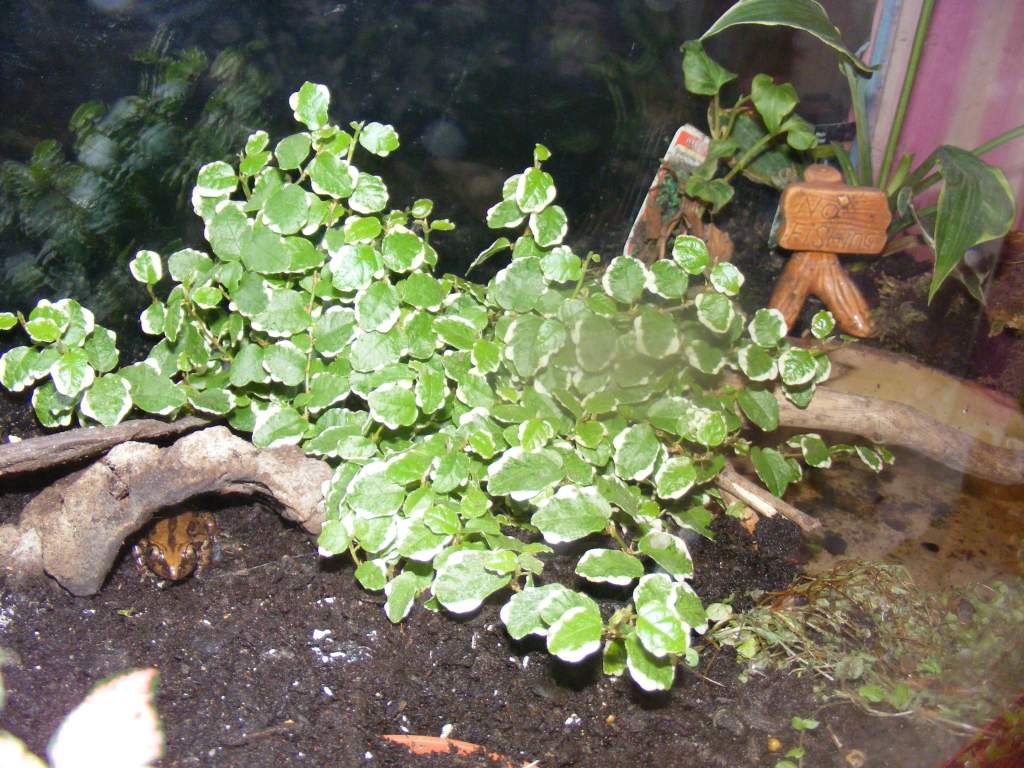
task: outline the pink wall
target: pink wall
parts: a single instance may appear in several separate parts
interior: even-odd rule
[[[901,139],[900,152],[914,152],[916,162],[925,158],[934,148],[945,143],[972,149],[998,134],[1024,123],[1024,0],[937,0]],[[872,102],[872,123],[888,127],[895,106],[922,0],[881,0],[876,14],[874,40],[879,50],[869,52],[870,60],[881,63],[884,79]],[[1018,200],[1018,229],[1024,221],[1021,203],[1024,198],[1024,138],[1019,138],[985,155],[984,160],[1003,169]],[[887,137],[880,130],[874,138],[874,161],[877,170]]]

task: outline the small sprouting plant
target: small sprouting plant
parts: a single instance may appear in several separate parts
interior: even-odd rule
[[[626,671],[646,690],[670,688],[678,660],[696,663],[690,633],[705,631],[709,618],[689,583],[694,568],[684,537],[703,532],[723,499],[714,482],[731,456],[749,456],[760,479],[778,496],[801,477],[802,466],[825,467],[849,446],[828,447],[817,435],[799,435],[778,446],[753,446],[743,431],[778,427],[778,394],[804,406],[831,370],[825,347],[835,325],[827,311],[816,315],[812,329],[819,346],[794,347],[779,311],[761,309],[748,318],[734,300],[745,279],[730,263],[711,264],[705,242],[688,235],[675,240],[671,257],[648,267],[630,256],[612,259],[602,274],[564,243],[569,223],[544,164],[551,153],[538,144],[532,165],[505,181],[502,199],[487,212],[490,227],[513,231],[483,252],[477,261],[511,250],[511,261],[485,286],[454,275],[434,276],[434,234],[453,228],[425,198],[391,211],[385,181],[358,166],[399,149],[395,129],[377,122],[330,123],[328,88],[306,82],[289,101],[302,129],[272,145],[265,131],[250,135],[236,165],[218,161],[201,167],[191,201],[204,223],[210,253],[185,248],[167,256],[140,250],[130,272],[151,293],[141,330],[159,339],[145,360],[114,371],[113,339],[74,302],[41,303],[29,317],[0,316],[6,327],[19,322],[32,341],[0,357],[0,382],[13,390],[46,379],[33,401],[45,424],[117,423],[133,409],[172,418],[185,410],[223,417],[263,448],[294,444],[337,467],[323,490],[326,518],[318,543],[322,556],[351,556],[361,586],[385,593],[387,617],[400,622],[419,599],[428,608],[466,614],[500,594],[502,619],[512,637],[540,636],[551,653],[570,663],[601,652],[609,675]],[[586,544],[575,570],[582,582],[618,586],[621,606],[610,615],[585,591],[543,579],[546,554],[571,541]],[[861,446],[859,456],[877,471],[887,454]]]
[[[803,764],[803,760],[806,755],[806,750],[803,745],[804,739],[807,732],[817,729],[820,723],[817,720],[793,716],[791,719],[791,726],[799,735],[799,745],[787,751],[784,759],[776,762],[774,768],[802,768]]]

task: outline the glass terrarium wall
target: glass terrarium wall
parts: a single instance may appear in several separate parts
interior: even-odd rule
[[[230,155],[254,126],[285,127],[290,117],[281,107],[297,83],[313,78],[330,86],[341,119],[377,119],[395,124],[404,144],[391,169],[399,200],[431,190],[443,212],[459,224],[442,256],[444,268],[463,269],[490,240],[481,218],[507,178],[540,140],[554,151],[552,163],[578,248],[617,254],[667,142],[681,123],[703,124],[702,107],[682,91],[679,44],[707,27],[729,3],[650,0],[531,2],[517,4],[514,14],[501,2],[336,2],[300,0],[247,4],[201,0],[184,3],[143,0],[52,1],[4,4],[1,108],[5,116],[0,148],[4,161],[3,267],[9,300],[24,309],[37,297],[54,294],[96,297],[102,317],[134,323],[133,289],[122,281],[126,261],[136,248],[198,243],[201,236],[187,208],[187,187],[201,162]],[[790,31],[751,27],[740,36],[710,42],[710,51],[727,59],[745,83],[759,70],[794,81],[807,119],[824,124],[845,121],[849,104],[830,50]],[[868,39],[872,1],[826,3],[852,48]]]

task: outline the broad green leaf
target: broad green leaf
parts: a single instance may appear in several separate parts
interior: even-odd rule
[[[441,282],[432,276],[421,272],[416,272],[397,284],[397,289],[402,302],[423,309],[434,311],[440,308],[446,294]]]
[[[370,245],[350,245],[346,244],[331,255],[328,267],[331,273],[333,286],[340,291],[353,291],[362,290],[370,286],[374,279],[383,275],[383,269],[379,254]]]
[[[831,467],[832,463],[831,453],[827,445],[819,435],[811,433],[798,436],[789,441],[790,445],[795,442],[800,448],[805,462],[810,466],[823,469]]]
[[[429,528],[421,520],[404,521],[399,530],[399,534],[396,542],[400,555],[416,562],[430,562],[444,549],[451,540],[450,536],[436,533]]]
[[[394,327],[400,316],[400,303],[397,290],[386,281],[376,281],[357,295],[355,302],[355,317],[358,324],[363,330],[385,333]]]
[[[647,281],[647,273],[643,263],[633,257],[625,256],[620,256],[613,259],[609,264],[602,278],[602,287],[607,294],[621,303],[630,305],[636,302],[642,294]]]
[[[335,357],[347,348],[355,332],[355,313],[351,309],[335,305],[328,308],[317,320],[313,328],[314,340],[314,348],[321,354],[329,358]]]
[[[306,81],[300,89],[289,97],[289,106],[293,109],[294,118],[312,130],[316,130],[325,127],[328,121],[328,111],[330,100],[330,90],[324,85]]]
[[[823,339],[829,336],[835,328],[835,321],[832,313],[826,310],[821,310],[812,317],[811,326],[812,335],[819,339]]]
[[[711,270],[709,276],[709,281],[715,289],[715,290],[728,296],[736,296],[745,280],[743,275],[731,262],[718,262]]]
[[[737,361],[740,368],[749,379],[757,382],[774,380],[778,374],[777,364],[775,358],[760,346],[749,344],[740,347],[737,353]]]
[[[404,571],[385,585],[385,593],[387,597],[385,605],[385,612],[391,622],[397,623],[403,620],[409,613],[417,596],[424,588],[421,578],[410,571]]]
[[[659,259],[649,268],[646,286],[647,290],[663,298],[670,299],[679,299],[685,295],[688,285],[688,276],[682,268],[672,261],[665,259]]]
[[[687,180],[685,187],[686,194],[711,204],[712,213],[717,213],[731,200],[735,192],[733,187],[723,179],[705,179],[692,174]]]
[[[390,429],[396,429],[414,424],[418,415],[416,403],[416,398],[411,382],[400,381],[385,384],[370,393],[368,399],[368,404],[372,418]]]
[[[372,591],[378,591],[382,590],[386,587],[387,579],[387,565],[382,559],[373,559],[371,560],[366,560],[357,567],[354,574],[357,580],[363,588]]]
[[[553,583],[538,587],[529,587],[514,594],[511,598],[500,610],[500,616],[513,640],[519,640],[528,635],[547,636],[548,624],[543,619],[542,612],[544,607],[553,600],[555,596],[568,591],[562,584]]]
[[[218,388],[208,388],[188,397],[189,402],[196,410],[214,415],[223,416],[233,411],[237,404],[237,398],[230,390]]]
[[[606,318],[587,313],[577,322],[572,332],[572,340],[576,348],[577,361],[584,371],[593,372],[602,370],[613,362],[618,334],[613,324]]]
[[[346,218],[343,227],[345,242],[352,243],[363,241],[371,241],[377,237],[382,231],[382,226],[380,220],[374,216],[357,216],[353,215]]]
[[[750,457],[758,476],[772,494],[781,498],[789,484],[794,480],[792,469],[781,454],[776,449],[755,447],[751,449]]]
[[[278,167],[283,170],[291,170],[298,169],[308,156],[311,144],[310,136],[305,133],[297,133],[285,138],[277,144],[274,152],[278,162]]]
[[[588,599],[588,604],[576,606],[569,609],[550,626],[547,636],[547,648],[550,653],[569,663],[577,663],[600,649],[603,624],[599,608],[593,601]]]
[[[529,168],[520,175],[515,189],[514,200],[522,212],[527,213],[539,212],[552,203],[556,195],[556,190],[552,176],[538,168]]]
[[[680,342],[675,321],[671,315],[649,307],[643,307],[640,312],[634,319],[633,325],[637,340],[637,348],[640,353],[656,359],[666,358],[674,354],[679,350]]]
[[[670,578],[664,574],[652,574],[642,577],[633,592],[633,600],[637,615],[636,626],[636,635],[647,651],[660,659],[670,655],[682,655],[688,647],[689,627],[683,623],[676,609],[676,593],[675,586]]]
[[[658,531],[653,531],[644,536],[638,544],[638,550],[643,554],[651,558],[675,579],[680,580],[687,579],[693,572],[693,562],[684,540],[671,534]]]
[[[237,178],[233,169],[228,163],[217,161],[202,166],[198,172],[195,192],[202,197],[228,197],[237,187]]]
[[[517,500],[525,500],[531,498],[541,491],[557,484],[563,477],[563,461],[560,455],[555,451],[548,449],[527,453],[517,446],[508,449],[495,461],[489,464],[487,471],[488,493],[493,496],[508,495]]]
[[[304,382],[306,373],[306,354],[290,341],[284,340],[268,346],[263,350],[263,366],[273,381],[280,382],[288,386],[294,386]]]
[[[697,309],[697,319],[705,327],[717,334],[724,334],[729,330],[736,316],[732,301],[726,296],[720,293],[705,292],[698,294],[695,301]]]
[[[447,557],[438,571],[431,588],[433,594],[444,607],[454,613],[467,613],[476,610],[488,596],[507,585],[511,576],[493,573],[486,568],[488,553],[474,550],[459,550]]]
[[[289,252],[280,236],[262,224],[258,224],[241,235],[241,260],[248,269],[261,274],[275,274],[285,272],[290,268],[291,260]]]
[[[761,308],[756,311],[748,326],[748,331],[751,338],[758,346],[767,348],[774,347],[786,334],[788,330],[785,320],[780,310],[774,308],[770,309]]]
[[[516,259],[496,275],[493,284],[494,299],[501,308],[514,312],[523,313],[530,311],[536,306],[545,287],[543,271],[538,259],[530,258]]]
[[[159,282],[163,274],[161,258],[158,253],[148,250],[139,250],[129,264],[130,273],[136,281],[150,285],[154,285]]]
[[[673,260],[688,273],[692,275],[701,275],[710,262],[710,256],[706,243],[698,237],[690,235],[681,235],[676,238],[673,245]]]
[[[677,499],[682,497],[693,487],[697,479],[696,469],[691,459],[685,456],[674,456],[662,462],[654,478],[657,495],[664,499]]]
[[[765,74],[758,74],[753,79],[751,87],[751,97],[769,132],[774,133],[778,131],[784,118],[794,109],[799,100],[796,92],[791,83],[776,85],[770,76]]]
[[[373,154],[385,158],[399,147],[399,137],[393,126],[374,122],[364,125],[359,134],[359,143],[367,150]]]
[[[605,529],[611,517],[612,508],[595,487],[579,487],[572,485],[567,485],[560,488],[555,495],[541,502],[531,519],[531,523],[540,530],[546,542],[553,544],[576,540]]]
[[[672,657],[658,658],[644,648],[637,636],[633,634],[625,639],[626,664],[632,678],[642,689],[649,692],[670,689],[674,680],[676,660]]]
[[[567,246],[561,245],[552,249],[541,258],[541,264],[545,279],[550,282],[558,283],[573,282],[579,280],[582,274],[582,260]]]
[[[457,316],[435,318],[432,326],[443,342],[456,349],[468,350],[473,347],[477,339],[476,329],[466,320]]]
[[[356,187],[348,201],[349,206],[355,211],[362,214],[371,214],[384,210],[389,198],[386,186],[380,177],[372,174],[364,173],[359,173]],[[440,220],[433,223],[432,229],[439,228]]]
[[[300,292],[288,289],[272,290],[265,310],[252,318],[251,325],[255,330],[262,331],[273,337],[289,337],[306,330],[310,322],[310,315],[307,308],[307,297]]]
[[[0,331],[5,331],[10,329],[17,325],[17,316],[11,312],[0,312]]]
[[[884,467],[884,464],[878,451],[863,445],[857,445],[855,449],[858,456],[862,461],[866,465],[876,473],[881,472]]]
[[[313,191],[319,195],[326,195],[332,198],[339,199],[346,198],[353,194],[360,175],[356,168],[350,165],[345,161],[331,154],[320,153],[316,155],[306,168]]]
[[[778,428],[779,422],[779,406],[772,391],[749,388],[745,388],[738,393],[737,400],[745,416],[754,424],[764,431],[769,432]]]
[[[970,152],[956,147],[944,145],[935,152],[936,161],[944,182],[939,196],[934,235],[936,260],[928,297],[929,303],[944,281],[963,259],[967,250],[978,244],[1004,236],[1012,225],[1015,215],[1015,204],[1013,192],[1001,170],[985,163]]]
[[[474,269],[487,261],[494,255],[511,247],[511,243],[507,237],[499,237],[492,244],[479,253],[466,270],[467,275]]]
[[[613,440],[614,451],[613,458],[617,475],[625,481],[640,481],[650,476],[662,451],[662,447],[654,431],[648,424],[641,423],[632,425],[621,431]]]
[[[264,353],[262,348],[256,344],[244,343],[232,361],[230,371],[230,383],[236,387],[244,387],[253,382],[263,383],[269,380],[263,367],[263,361]]]
[[[57,392],[51,381],[47,381],[33,390],[31,401],[34,411],[42,426],[49,428],[64,427],[70,424],[75,401],[73,398],[68,398]],[[3,370],[3,360],[0,358],[0,370]]]
[[[141,410],[158,415],[168,415],[186,404],[187,398],[183,391],[167,378],[146,364],[140,363],[119,370],[118,375],[130,382],[132,402]]]
[[[95,371],[89,363],[88,353],[82,348],[72,348],[63,353],[50,370],[51,375],[54,385],[59,393],[67,397],[74,397],[83,390],[88,389],[93,383],[95,379]]]
[[[606,642],[602,656],[602,669],[605,675],[619,677],[626,669],[627,662],[626,657],[625,643],[622,639],[616,638],[609,638]]]
[[[873,71],[843,45],[839,30],[832,24],[824,8],[815,0],[740,0],[732,6],[701,36],[702,41],[736,25],[751,24],[773,26],[785,26],[805,31],[838,52],[842,58],[865,74]]]
[[[692,40],[683,44],[683,71],[686,90],[697,95],[712,96],[716,95],[724,85],[736,79],[736,75],[728,71],[715,62],[704,50],[700,41]]]
[[[642,562],[633,556],[619,550],[601,549],[591,549],[584,553],[578,562],[575,571],[579,575],[592,582],[605,583],[621,586],[627,585],[644,574],[644,568]]]
[[[553,246],[562,242],[568,230],[568,220],[564,209],[557,205],[552,205],[539,212],[531,214],[529,224],[530,229],[538,246],[545,248]]]
[[[321,557],[332,557],[346,552],[351,542],[351,533],[341,520],[326,520],[323,525],[317,540],[318,552]]]
[[[515,199],[505,199],[488,209],[486,216],[486,222],[488,227],[492,229],[511,228],[518,227],[523,221],[526,216],[516,203]]]
[[[97,379],[84,395],[80,407],[83,414],[89,418],[105,426],[112,426],[121,422],[131,409],[132,401],[130,393],[131,385],[123,378],[115,374],[110,374]]]
[[[252,437],[253,444],[260,448],[267,449],[287,445],[295,445],[299,443],[309,425],[305,418],[295,408],[273,406],[257,417]]]
[[[385,237],[382,244],[382,257],[385,266],[395,272],[408,272],[416,269],[423,264],[425,253],[424,243],[418,236],[410,232],[396,232]]]
[[[295,184],[284,184],[271,194],[261,210],[261,221],[272,231],[278,234],[290,235],[300,231],[306,225],[309,211],[309,200],[304,189],[300,186]]]
[[[800,348],[791,348],[782,353],[777,361],[781,378],[784,383],[790,386],[799,386],[810,382],[815,378],[817,371],[816,361],[812,353],[808,350]]]

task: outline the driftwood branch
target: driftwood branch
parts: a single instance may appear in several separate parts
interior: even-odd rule
[[[808,535],[817,536],[822,533],[822,525],[817,519],[805,513],[781,499],[774,497],[771,493],[740,474],[730,463],[715,477],[715,484],[723,491],[733,496],[763,516],[770,517],[780,514],[796,524]]]
[[[780,409],[779,426],[850,433],[890,446],[899,446],[911,449],[960,472],[1001,484],[1024,484],[1024,451],[992,445],[937,421],[905,403],[834,391],[822,386],[815,394],[810,404],[804,409],[795,407],[780,392],[776,395]]]
[[[196,417],[187,417],[171,422],[165,422],[152,419],[131,420],[112,427],[93,427],[73,429],[48,435],[0,445],[0,480],[18,475],[71,465],[103,454],[119,444],[130,441],[141,442],[151,442],[178,437],[189,432],[212,425],[209,420]]]

